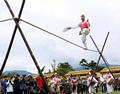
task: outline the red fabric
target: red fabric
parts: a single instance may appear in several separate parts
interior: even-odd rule
[[[76,80],[72,80],[72,84],[74,85],[78,82]]]
[[[40,90],[43,86],[43,81],[41,77],[39,75],[37,78],[36,76],[37,86]]]
[[[88,22],[86,21],[82,22],[80,24],[81,31],[82,30],[85,28],[89,28]]]

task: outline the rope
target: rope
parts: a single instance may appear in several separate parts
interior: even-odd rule
[[[48,31],[37,26],[33,24],[22,19],[19,19],[22,21],[30,25],[43,31],[49,34],[54,36],[67,42],[73,45],[83,49],[84,50],[86,50],[94,52],[99,52],[94,50],[88,49],[83,48],[85,47],[79,46],[79,45],[68,40],[57,35]]]
[[[0,22],[5,22],[11,20],[13,20],[13,18],[9,18],[9,19],[0,20]]]

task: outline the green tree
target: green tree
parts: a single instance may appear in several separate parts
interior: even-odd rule
[[[84,69],[89,69],[89,64],[86,59],[82,59],[79,64],[80,65],[84,67]]]
[[[95,66],[98,64],[93,60],[92,60],[88,63],[86,59],[82,59],[79,64],[80,64],[80,65],[85,67],[85,69],[91,69],[95,71],[99,71],[103,69],[105,67],[99,66]]]
[[[93,60],[91,60],[91,62],[89,64],[90,69],[91,69],[98,72],[104,68],[103,66],[96,65],[98,64]]]
[[[96,70],[96,62],[92,60],[91,61],[88,66],[89,66],[90,69],[95,70]]]
[[[3,73],[2,74],[0,77],[0,79],[8,77],[8,76]]]
[[[67,62],[63,62],[65,63],[59,63],[57,67],[56,71],[58,75],[63,76],[70,71],[73,71],[73,69],[71,65]]]

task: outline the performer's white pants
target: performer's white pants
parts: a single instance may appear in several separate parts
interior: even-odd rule
[[[107,90],[109,94],[112,94],[113,90],[113,86],[108,84],[107,85]]]
[[[88,90],[89,92],[89,94],[95,94],[96,92],[96,88],[93,86],[89,86]]]
[[[89,34],[90,30],[86,28],[85,28],[81,31],[82,37],[82,41],[85,48],[87,48],[86,40],[86,36]]]

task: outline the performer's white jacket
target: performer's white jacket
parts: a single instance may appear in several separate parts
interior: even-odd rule
[[[96,92],[96,88],[98,84],[98,82],[95,77],[89,76],[91,77],[88,77],[87,81],[88,89],[89,93],[92,94]],[[91,82],[94,82],[94,84],[91,84]]]

